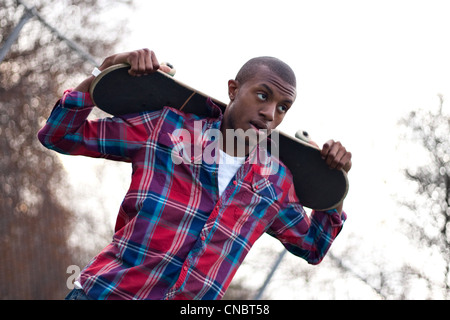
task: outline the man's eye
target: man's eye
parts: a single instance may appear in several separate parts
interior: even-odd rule
[[[289,110],[288,109],[287,107],[283,105],[280,105],[277,107],[278,109],[281,113],[285,113]]]
[[[267,95],[264,93],[257,93],[257,96],[260,100],[265,101],[267,100]]]

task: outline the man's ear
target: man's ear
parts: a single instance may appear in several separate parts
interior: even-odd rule
[[[237,95],[237,93],[239,89],[239,85],[237,81],[235,80],[229,80],[228,83],[228,92],[230,101],[234,101],[234,100]]]

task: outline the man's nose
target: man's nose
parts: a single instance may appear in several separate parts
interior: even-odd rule
[[[272,103],[271,104],[267,104],[261,108],[259,113],[263,116],[266,121],[273,121],[275,116],[276,108],[276,104]]]

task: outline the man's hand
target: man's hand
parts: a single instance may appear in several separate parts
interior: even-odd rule
[[[158,70],[160,70],[167,73],[170,72],[170,68],[165,65],[160,65],[156,56],[154,52],[146,48],[142,49],[113,55],[105,59],[105,60],[99,69],[103,70],[110,66],[117,64],[124,63],[130,64],[131,67],[128,73],[133,76],[138,76],[145,75],[156,72]]]
[[[326,162],[330,168],[337,169],[342,169],[348,173],[352,166],[352,160],[351,162],[352,154],[347,151],[345,147],[339,142],[335,142],[334,140],[328,140],[323,146],[321,153],[322,157]],[[340,215],[343,210],[343,200],[336,208],[336,209]]]
[[[161,65],[158,61],[154,52],[148,49],[142,49],[138,50],[122,53],[112,55],[106,58],[103,62],[99,68],[100,72],[111,66],[116,64],[125,63],[130,64],[131,67],[128,73],[133,76],[139,76],[149,74],[160,70],[167,73],[171,73],[171,68],[166,65]],[[91,76],[86,79],[75,88],[75,91],[88,92],[91,84],[94,78],[95,77]]]
[[[333,140],[328,140],[324,145],[321,151],[322,158],[324,159],[330,168],[341,170],[342,169],[348,173],[352,166],[351,157],[352,159],[352,154],[346,150],[346,149],[340,142],[336,142]]]

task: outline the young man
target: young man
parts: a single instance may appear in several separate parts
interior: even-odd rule
[[[300,204],[293,188],[292,177],[284,165],[280,163],[276,173],[268,175],[263,164],[249,161],[258,149],[249,135],[236,134],[231,144],[227,139],[226,130],[254,132],[254,137],[268,133],[279,125],[296,98],[295,76],[290,68],[278,59],[265,57],[250,60],[228,84],[230,102],[224,114],[209,100],[211,116],[203,118],[167,107],[158,111],[89,121],[87,118],[93,106],[88,90],[94,76],[89,77],[73,90],[66,91],[53,110],[46,124],[39,133],[39,139],[46,147],[62,153],[95,157],[131,162],[133,168],[131,185],[119,210],[113,240],[83,270],[77,283],[78,287],[69,294],[68,299],[219,299],[223,296],[235,273],[255,241],[265,232],[279,239],[289,251],[313,264],[319,263],[340,231],[346,216],[342,211],[342,203],[335,209],[325,212],[314,211],[309,218]],[[194,137],[198,128],[204,133],[210,130],[221,130],[221,139],[200,142],[196,147],[204,150],[220,142],[219,157],[234,160],[206,162],[194,158],[175,164],[171,155],[179,140],[173,135],[176,130],[185,130]],[[98,69],[102,70],[117,63],[130,63],[130,75],[138,76],[159,70],[169,71],[166,66],[160,66],[154,53],[147,49],[109,56]],[[351,169],[351,155],[340,143],[331,140],[323,146],[322,154],[331,168]],[[240,148],[236,141],[245,146]]]

